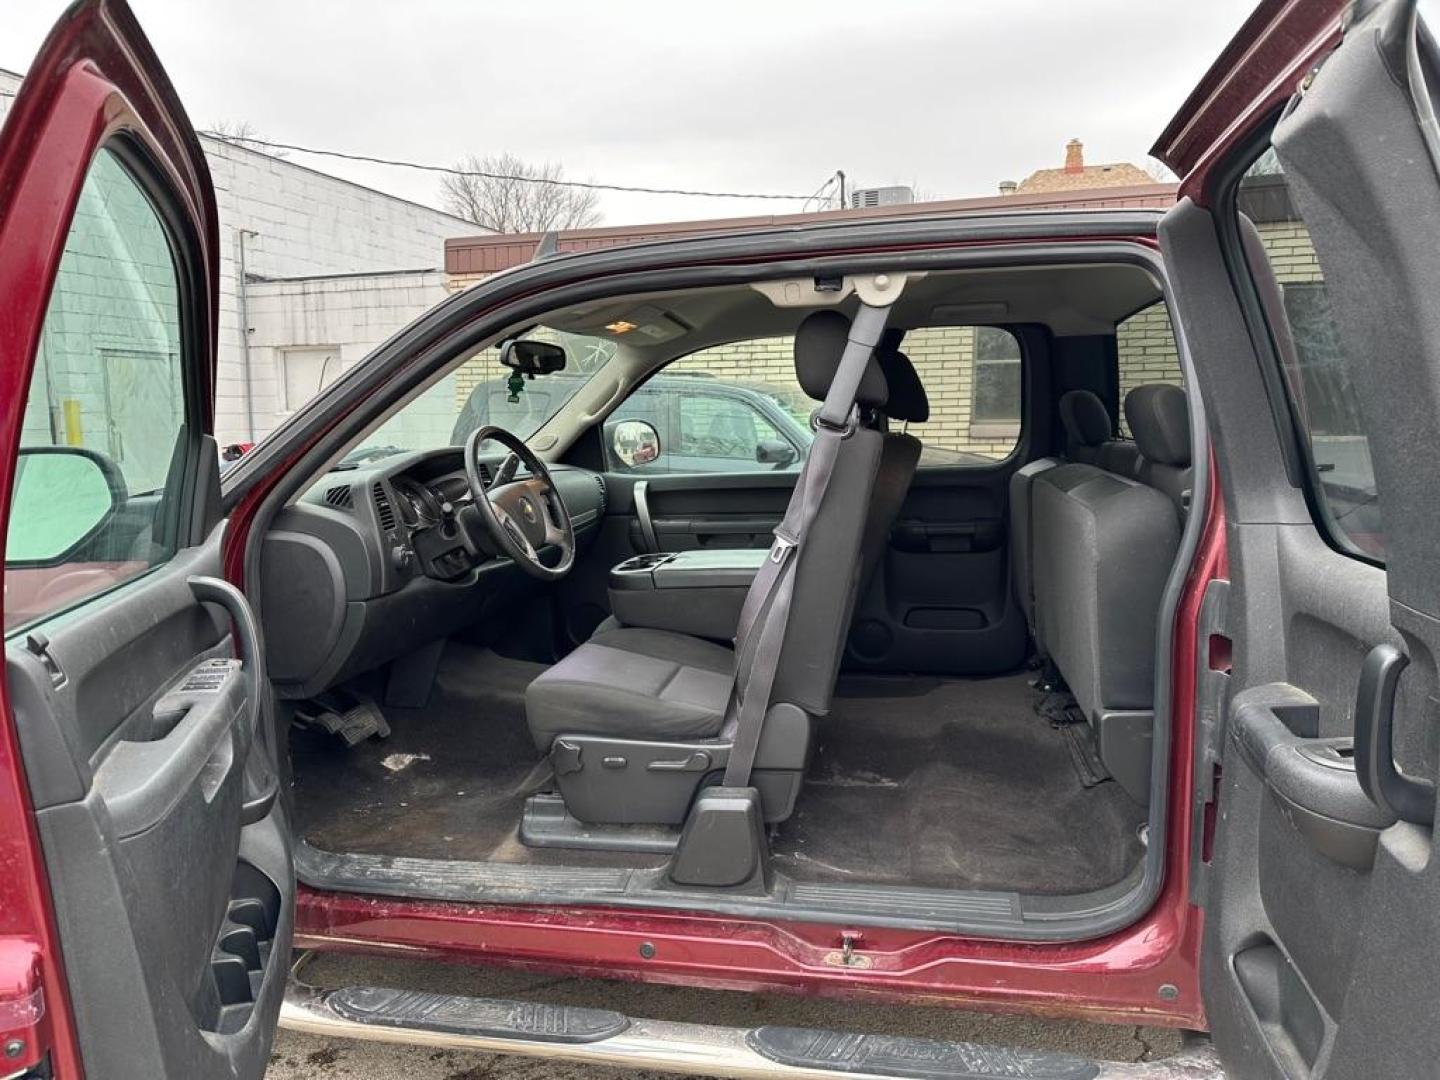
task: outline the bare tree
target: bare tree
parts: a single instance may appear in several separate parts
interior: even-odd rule
[[[219,120],[211,125],[205,133],[275,157],[283,158],[288,156],[288,152],[265,145],[263,136],[255,126],[246,120]]]
[[[1176,180],[1175,174],[1163,163],[1152,157],[1144,167],[1144,171],[1157,183],[1170,183]]]
[[[592,226],[601,222],[598,193],[591,189],[570,187],[555,183],[564,179],[563,166],[554,163],[530,164],[508,153],[480,158],[469,156],[456,165],[457,172],[441,179],[442,202],[447,210],[484,228],[500,232],[536,232]]]

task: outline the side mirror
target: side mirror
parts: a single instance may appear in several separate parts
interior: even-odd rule
[[[796,460],[798,454],[795,448],[786,441],[775,439],[761,439],[755,448],[755,460],[761,464],[768,464],[780,468],[790,465]]]
[[[616,459],[629,468],[651,464],[659,458],[661,451],[660,440],[656,428],[645,420],[622,420],[613,427],[611,437],[611,446]]]
[[[72,552],[94,539],[127,498],[123,477],[113,462],[95,451],[69,446],[23,447],[19,450],[12,508],[6,543],[6,565],[25,564],[42,565],[63,563]]]
[[[556,344],[535,340],[513,339],[503,343],[500,360],[503,365],[521,375],[530,378],[540,375],[551,374],[565,369],[567,360],[564,348]]]

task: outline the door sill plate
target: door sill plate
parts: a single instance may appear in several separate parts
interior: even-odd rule
[[[1208,1041],[1196,1043],[1172,1058],[1152,1063],[1097,1062],[1065,1054],[924,1039],[776,1027],[746,1029],[633,1018],[612,1011],[365,987],[322,989],[299,981],[300,963],[291,974],[279,1020],[286,1029],[318,1035],[567,1060],[583,1063],[721,1077],[871,1080],[1223,1080],[1224,1074]]]

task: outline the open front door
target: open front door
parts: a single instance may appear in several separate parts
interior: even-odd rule
[[[1317,4],[1308,25],[1284,22],[1306,5],[1266,3],[1249,29],[1249,72],[1213,73],[1195,116],[1175,124],[1156,150],[1192,173],[1161,231],[1183,330],[1195,356],[1226,499],[1230,584],[1209,596],[1200,725],[1211,737],[1197,749],[1200,835],[1195,881],[1207,914],[1201,978],[1216,1043],[1229,1073],[1241,1078],[1434,1077],[1440,1057],[1435,991],[1440,964],[1440,852],[1435,848],[1436,775],[1440,751],[1440,485],[1434,464],[1440,431],[1440,148],[1434,116],[1435,55],[1409,0],[1362,4],[1331,26]],[[1262,88],[1248,117],[1238,88]],[[1228,124],[1219,113],[1228,91],[1236,115]]]
[[[82,0],[52,30],[0,133],[0,534],[4,547],[5,678],[0,692],[0,1036],[6,1044],[0,1074],[13,1075],[258,1080],[265,1070],[285,982],[294,895],[289,833],[279,789],[271,704],[257,626],[242,595],[221,579],[218,456],[210,433],[217,297],[215,204],[203,152],[152,50],[121,0]]]

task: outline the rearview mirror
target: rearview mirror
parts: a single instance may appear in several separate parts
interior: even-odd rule
[[[627,467],[635,467],[652,463],[659,458],[661,449],[658,431],[647,421],[631,419],[619,422],[613,429],[611,438],[613,451],[617,459]]]
[[[536,340],[513,339],[503,344],[500,359],[502,364],[521,375],[531,378],[564,370],[567,360],[565,350],[560,345]]]
[[[777,439],[763,439],[758,442],[755,452],[755,459],[757,463],[774,465],[778,468],[786,466],[794,462],[797,457],[797,450],[787,442]]]
[[[5,564],[48,564],[64,561],[71,552],[95,538],[126,498],[124,480],[114,463],[97,452],[77,447],[22,447],[19,452],[6,545]]]

